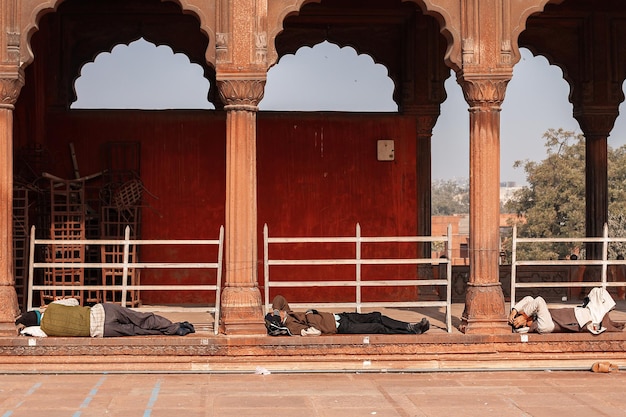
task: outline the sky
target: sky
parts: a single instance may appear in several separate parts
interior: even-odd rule
[[[343,111],[372,111],[395,112],[398,108],[392,97],[394,85],[383,65],[376,64],[369,55],[358,55],[354,49],[324,42],[313,47],[303,47],[293,55],[286,55],[269,70],[264,99],[259,104],[260,110]],[[211,109],[215,107],[206,99],[210,83],[203,76],[201,67],[190,62],[185,54],[175,53],[167,46],[156,46],[141,39],[128,45],[117,45],[112,51],[99,54],[94,61],[84,66],[76,82],[77,100],[71,108],[141,108],[145,109],[190,108]],[[548,63],[544,57],[534,57],[527,49],[522,49],[522,59],[514,68],[514,76],[508,86],[501,114],[501,181],[526,185],[526,177],[522,168],[512,168],[516,160],[541,161],[547,156],[542,135],[550,128],[571,130],[580,134],[579,125],[572,116],[572,105],[568,102],[569,86],[563,78],[561,69]],[[432,180],[466,179],[469,175],[469,109],[453,73],[445,84],[447,98],[441,107],[441,115],[433,131],[432,144]],[[615,148],[626,144],[626,117],[619,117],[609,139],[609,145]]]

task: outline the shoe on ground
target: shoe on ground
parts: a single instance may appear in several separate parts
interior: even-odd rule
[[[180,326],[189,329],[190,333],[195,333],[195,329],[193,325],[193,324],[190,323],[186,321],[180,323]]]
[[[184,336],[192,332],[191,331],[189,328],[179,325],[179,327],[176,331],[176,335],[180,336]]]
[[[301,336],[319,336],[321,335],[321,331],[313,327],[309,327],[309,328],[301,330]]]
[[[411,324],[409,325],[409,329],[412,333],[416,334],[420,334],[424,333],[429,330],[430,326],[428,319],[424,317],[419,323]]]

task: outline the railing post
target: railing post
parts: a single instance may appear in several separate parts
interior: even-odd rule
[[[125,229],[124,239],[123,258],[123,264],[122,285],[121,306],[124,307],[126,306],[127,291],[128,269],[129,255],[129,251],[130,227],[127,225]]]
[[[216,283],[216,293],[214,309],[214,333],[216,336],[219,332],[220,304],[221,298],[222,271],[223,255],[224,230],[224,226],[221,224],[219,233],[218,254],[217,272]]]
[[[356,271],[356,300],[357,312],[361,313],[361,260],[361,230],[360,225],[358,222],[356,225],[356,265],[355,263]]]
[[[446,305],[447,303],[446,311],[446,325],[448,333],[452,332],[451,325],[451,295],[452,273],[452,228],[451,224],[448,224],[447,231],[447,274],[446,297]]]
[[[607,284],[607,272],[608,250],[608,224],[604,222],[603,231],[603,236],[602,259],[602,275],[601,273],[602,288],[606,290]]]
[[[512,309],[515,304],[515,293],[516,271],[516,256],[517,234],[517,225],[515,224],[513,225],[512,242],[511,267],[511,279],[510,302],[510,308]]]
[[[34,281],[34,265],[36,233],[35,232],[35,224],[31,228],[30,242],[29,255],[29,262],[28,283],[27,296],[28,300],[27,305],[27,311],[32,310],[34,293],[32,289]]]
[[[263,257],[264,273],[264,310],[269,303],[269,250],[269,235],[268,226],[265,222],[263,229],[263,241],[264,253]],[[264,311],[266,313],[269,311]]]

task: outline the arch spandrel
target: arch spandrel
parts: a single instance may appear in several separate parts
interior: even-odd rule
[[[447,49],[444,59],[446,64],[456,72],[459,72],[462,67],[461,8],[459,0],[401,0],[404,2],[409,2],[416,3],[422,10],[427,15],[434,17],[440,25],[440,31],[448,42]]]
[[[448,42],[448,52],[445,57],[446,64],[456,70],[460,68],[461,59],[460,34],[459,28],[460,24],[460,9],[458,4],[458,0],[443,0],[439,1],[423,0],[401,0],[401,2],[407,2],[417,4],[425,14],[434,17],[441,27],[441,32]],[[268,67],[275,65],[278,59],[278,55],[275,43],[276,37],[284,30],[283,21],[290,16],[298,13],[305,6],[310,3],[321,3],[321,0],[281,0],[279,1],[273,1],[268,4],[268,50],[267,55]],[[314,46],[312,45],[302,45],[305,46]]]
[[[20,8],[21,12],[19,25],[20,29],[20,57],[20,65],[24,68],[30,64],[34,58],[34,54],[31,47],[31,39],[34,33],[38,31],[40,21],[46,14],[56,12],[59,6],[67,0],[23,0]],[[163,0],[177,4],[181,9],[182,13],[193,15],[200,23],[200,30],[208,39],[209,43],[205,53],[206,63],[213,68],[215,68],[216,32],[216,19],[215,15],[216,9],[216,0],[205,1],[201,0]]]
[[[286,18],[294,14],[298,14],[301,8],[310,3],[320,3],[321,0],[275,0],[268,2],[267,23],[268,40],[267,45],[267,60],[268,68],[276,64],[278,59],[278,55],[275,44],[275,40],[279,33],[283,32],[283,23]]]
[[[530,16],[536,13],[542,12],[548,4],[559,4],[566,0],[528,0],[524,1],[512,2],[511,16],[512,18],[510,31],[512,51],[512,65],[516,64],[521,58],[521,54],[519,50],[519,36],[526,28],[526,22]]]

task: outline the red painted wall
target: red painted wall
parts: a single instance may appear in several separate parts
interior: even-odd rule
[[[416,152],[415,119],[393,115],[367,115],[328,113],[311,114],[263,114],[259,116],[258,151],[259,234],[264,223],[268,224],[270,236],[355,236],[356,223],[360,223],[363,236],[415,235],[417,229],[415,164]],[[270,274],[273,280],[308,280],[355,279],[355,266],[317,266],[313,267],[272,267]],[[354,289],[319,287],[312,290],[280,289],[272,290],[271,296],[279,291],[294,301],[354,301]],[[355,258],[355,244],[297,244],[297,256],[304,259],[321,258]],[[415,257],[415,245],[392,245],[379,243],[363,246],[362,257]],[[415,267],[363,266],[363,279],[415,278]],[[415,289],[392,287],[384,289],[364,289],[364,301],[373,298],[403,299],[416,297]],[[395,140],[395,161],[377,161],[377,140],[390,139]],[[287,246],[270,247],[270,256],[276,258],[294,257],[294,245]]]
[[[416,170],[415,119],[392,114],[294,113],[259,113],[257,131],[258,182],[259,260],[263,260],[262,227],[267,222],[272,236],[354,236],[356,223],[360,222],[363,236],[388,235],[415,235],[417,228],[416,209],[417,195],[415,174]],[[141,145],[141,177],[147,190],[157,198],[146,196],[145,201],[150,207],[143,209],[142,238],[150,239],[216,238],[224,219],[225,183],[225,116],[223,112],[207,111],[73,111],[48,114],[45,132],[45,146],[54,151],[54,162],[50,172],[65,179],[73,176],[69,147],[70,141],[74,144],[81,174],[86,175],[103,170],[102,145],[110,141],[138,141]],[[143,272],[141,279],[144,284],[167,284],[215,282],[215,274],[210,272],[153,270]],[[209,261],[200,249],[148,247],[141,251],[142,261]],[[278,279],[321,279],[354,277],[354,267],[335,267],[322,270],[272,270],[272,277]],[[211,302],[207,293],[181,292],[174,296],[161,292],[142,291],[143,303],[196,304]],[[415,267],[370,267],[363,270],[364,278],[407,278],[415,276]],[[363,256],[393,257],[414,255],[414,245],[378,245],[364,248]],[[330,301],[353,298],[353,289],[335,289],[306,291],[306,300]],[[318,257],[354,257],[353,245],[337,247],[300,248]],[[395,142],[395,161],[383,162],[377,160],[377,140],[392,138]],[[377,294],[375,298],[412,299],[416,297],[416,289],[390,289]],[[296,300],[303,294],[287,290],[286,295]],[[263,284],[263,267],[259,263],[259,284]],[[283,256],[278,249],[274,256]]]

